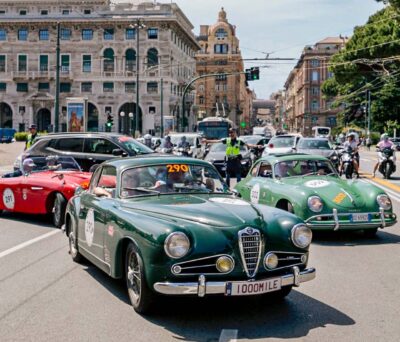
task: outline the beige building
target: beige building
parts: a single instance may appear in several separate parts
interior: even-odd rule
[[[336,126],[336,116],[340,109],[332,109],[333,99],[328,99],[323,96],[321,89],[323,82],[332,76],[328,69],[330,58],[340,50],[344,45],[347,39],[336,37],[329,37],[318,42],[314,45],[305,47],[296,66],[290,73],[285,84],[285,106],[286,122],[289,131],[298,131],[303,133],[303,135],[310,135],[312,126],[325,126],[332,127]]]
[[[135,131],[136,113],[136,91],[139,91],[140,107],[138,128],[142,133],[159,131],[162,111],[169,123],[178,117],[182,92],[185,85],[195,74],[195,53],[200,48],[192,31],[194,27],[176,4],[162,4],[152,1],[114,4],[108,0],[90,0],[86,1],[70,0],[0,0],[0,127],[11,127],[23,131],[32,123],[37,124],[40,130],[51,130],[55,120],[57,22],[60,23],[60,130],[66,130],[66,97],[82,97],[88,100],[88,131],[104,131],[108,112],[114,116],[113,131]],[[136,62],[139,58],[139,85],[136,84]],[[145,25],[138,28],[137,23]]]
[[[228,73],[233,75],[223,75],[215,77],[208,77],[197,81],[195,85],[196,89],[196,102],[198,110],[198,120],[210,116],[225,116],[231,120],[239,126],[241,122],[249,122],[252,111],[252,100],[255,94],[247,88],[245,77],[243,73],[244,67],[241,52],[239,46],[239,40],[236,35],[236,27],[229,23],[225,10],[222,8],[218,15],[218,21],[213,25],[201,25],[198,39],[201,49],[196,55],[196,71],[198,76],[217,73]]]

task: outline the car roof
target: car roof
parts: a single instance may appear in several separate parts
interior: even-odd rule
[[[185,157],[178,157],[174,155],[170,155],[158,154],[156,155],[150,154],[148,155],[144,155],[133,157],[115,158],[102,163],[102,165],[111,165],[119,169],[124,169],[134,167],[168,163],[169,164],[192,164],[208,166],[211,164],[206,161],[198,159]]]
[[[121,137],[126,135],[124,135],[119,133],[101,132],[61,132],[59,133],[50,133],[46,135],[41,135],[36,138],[39,139],[49,138],[68,137],[81,137],[79,136],[88,137],[93,137],[91,136],[98,137]]]
[[[316,140],[325,141],[329,141],[329,139],[328,138],[320,137],[303,137],[299,140]]]
[[[261,161],[267,161],[273,164],[278,162],[296,160],[328,160],[328,159],[319,155],[314,155],[302,153],[294,153],[290,154],[270,154],[267,156],[260,158]]]

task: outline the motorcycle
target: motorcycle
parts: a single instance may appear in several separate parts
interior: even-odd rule
[[[173,154],[177,156],[181,156],[192,157],[193,153],[193,152],[190,147],[175,147],[173,153]]]
[[[172,154],[173,152],[173,148],[164,148],[166,147],[162,148],[161,147],[160,152],[163,153],[168,154]]]
[[[354,165],[353,161],[356,159],[355,154],[350,146],[347,150],[343,150],[342,155],[341,153],[342,171],[341,173],[345,175],[346,179],[352,179],[354,171]]]
[[[396,172],[396,159],[394,151],[392,148],[385,148],[383,149],[378,151],[380,165],[379,167],[379,171],[383,176],[386,179],[390,179],[391,175],[395,172]]]

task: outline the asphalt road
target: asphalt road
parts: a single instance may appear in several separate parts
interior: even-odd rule
[[[149,317],[139,316],[132,309],[123,283],[112,279],[89,263],[74,264],[68,254],[67,238],[59,230],[52,228],[47,217],[19,215],[4,213],[0,218],[0,341],[234,341],[284,340],[289,339],[305,341],[398,341],[400,334],[400,287],[398,282],[400,267],[400,225],[379,231],[375,239],[367,239],[360,233],[333,233],[317,234],[312,245],[309,265],[317,268],[317,278],[293,291],[284,302],[279,304],[266,303],[257,298],[169,299],[161,301],[158,313]],[[400,215],[400,197],[393,197],[394,211]],[[0,153],[0,168],[3,159]],[[366,178],[361,181],[371,181]]]

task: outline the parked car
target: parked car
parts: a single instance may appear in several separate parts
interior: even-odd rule
[[[311,154],[315,155],[319,155],[330,159],[336,170],[340,169],[339,168],[339,157],[337,149],[330,142],[328,138],[301,138],[298,143],[296,147],[297,154],[298,153]]]
[[[222,143],[216,143],[212,144],[208,153],[205,158],[205,160],[211,163],[215,166],[222,177],[225,177],[226,171],[226,164],[225,160],[226,152],[226,145]],[[252,164],[251,155],[251,151],[245,146],[240,146],[240,153],[242,157],[241,161],[242,171],[242,176],[246,176]]]
[[[78,192],[68,203],[65,230],[69,239],[70,255],[77,263],[83,256],[112,277],[125,279],[130,300],[136,312],[147,313],[156,302],[159,294],[170,296],[203,296],[215,295],[236,296],[269,294],[278,297],[284,297],[291,291],[292,287],[313,279],[316,272],[314,268],[307,268],[308,252],[312,234],[299,218],[287,212],[261,205],[248,203],[234,196],[223,181],[215,168],[207,162],[192,158],[172,157],[123,158],[105,162],[94,172],[88,191]],[[110,177],[115,178],[115,184],[110,188]]]
[[[10,143],[13,141],[16,130],[12,128],[0,128],[0,143]]]
[[[16,212],[30,214],[47,214],[52,215],[55,227],[61,227],[64,222],[65,214],[65,210],[68,200],[74,195],[76,188],[81,187],[85,189],[87,188],[91,177],[91,173],[82,172],[76,161],[71,157],[60,157],[56,158],[53,165],[49,167],[49,158],[43,157],[31,157],[30,172],[23,170],[4,175],[0,180],[0,192],[2,200],[0,200],[0,212],[5,211]]]
[[[370,183],[355,180],[349,181],[340,178],[329,160],[320,156],[293,154],[291,155],[274,155],[260,159],[253,167],[246,178],[236,185],[236,189],[244,199],[256,203],[265,204],[291,212],[303,219],[309,228],[317,230],[363,230],[367,236],[374,236],[379,228],[383,228],[394,225],[396,221],[396,216],[393,212],[390,198],[382,189]]]
[[[263,152],[262,156],[267,156],[271,154],[294,153],[298,142],[302,136],[298,134],[284,134],[280,135],[277,135],[272,138],[271,139],[268,144],[265,148]]]
[[[130,137],[115,133],[57,133],[37,137],[33,146],[18,157],[13,167],[17,169],[21,167],[22,160],[28,156],[56,155],[61,156],[72,156],[84,171],[89,171],[94,164],[99,164],[106,160],[121,156],[133,156],[154,153],[153,150]]]

